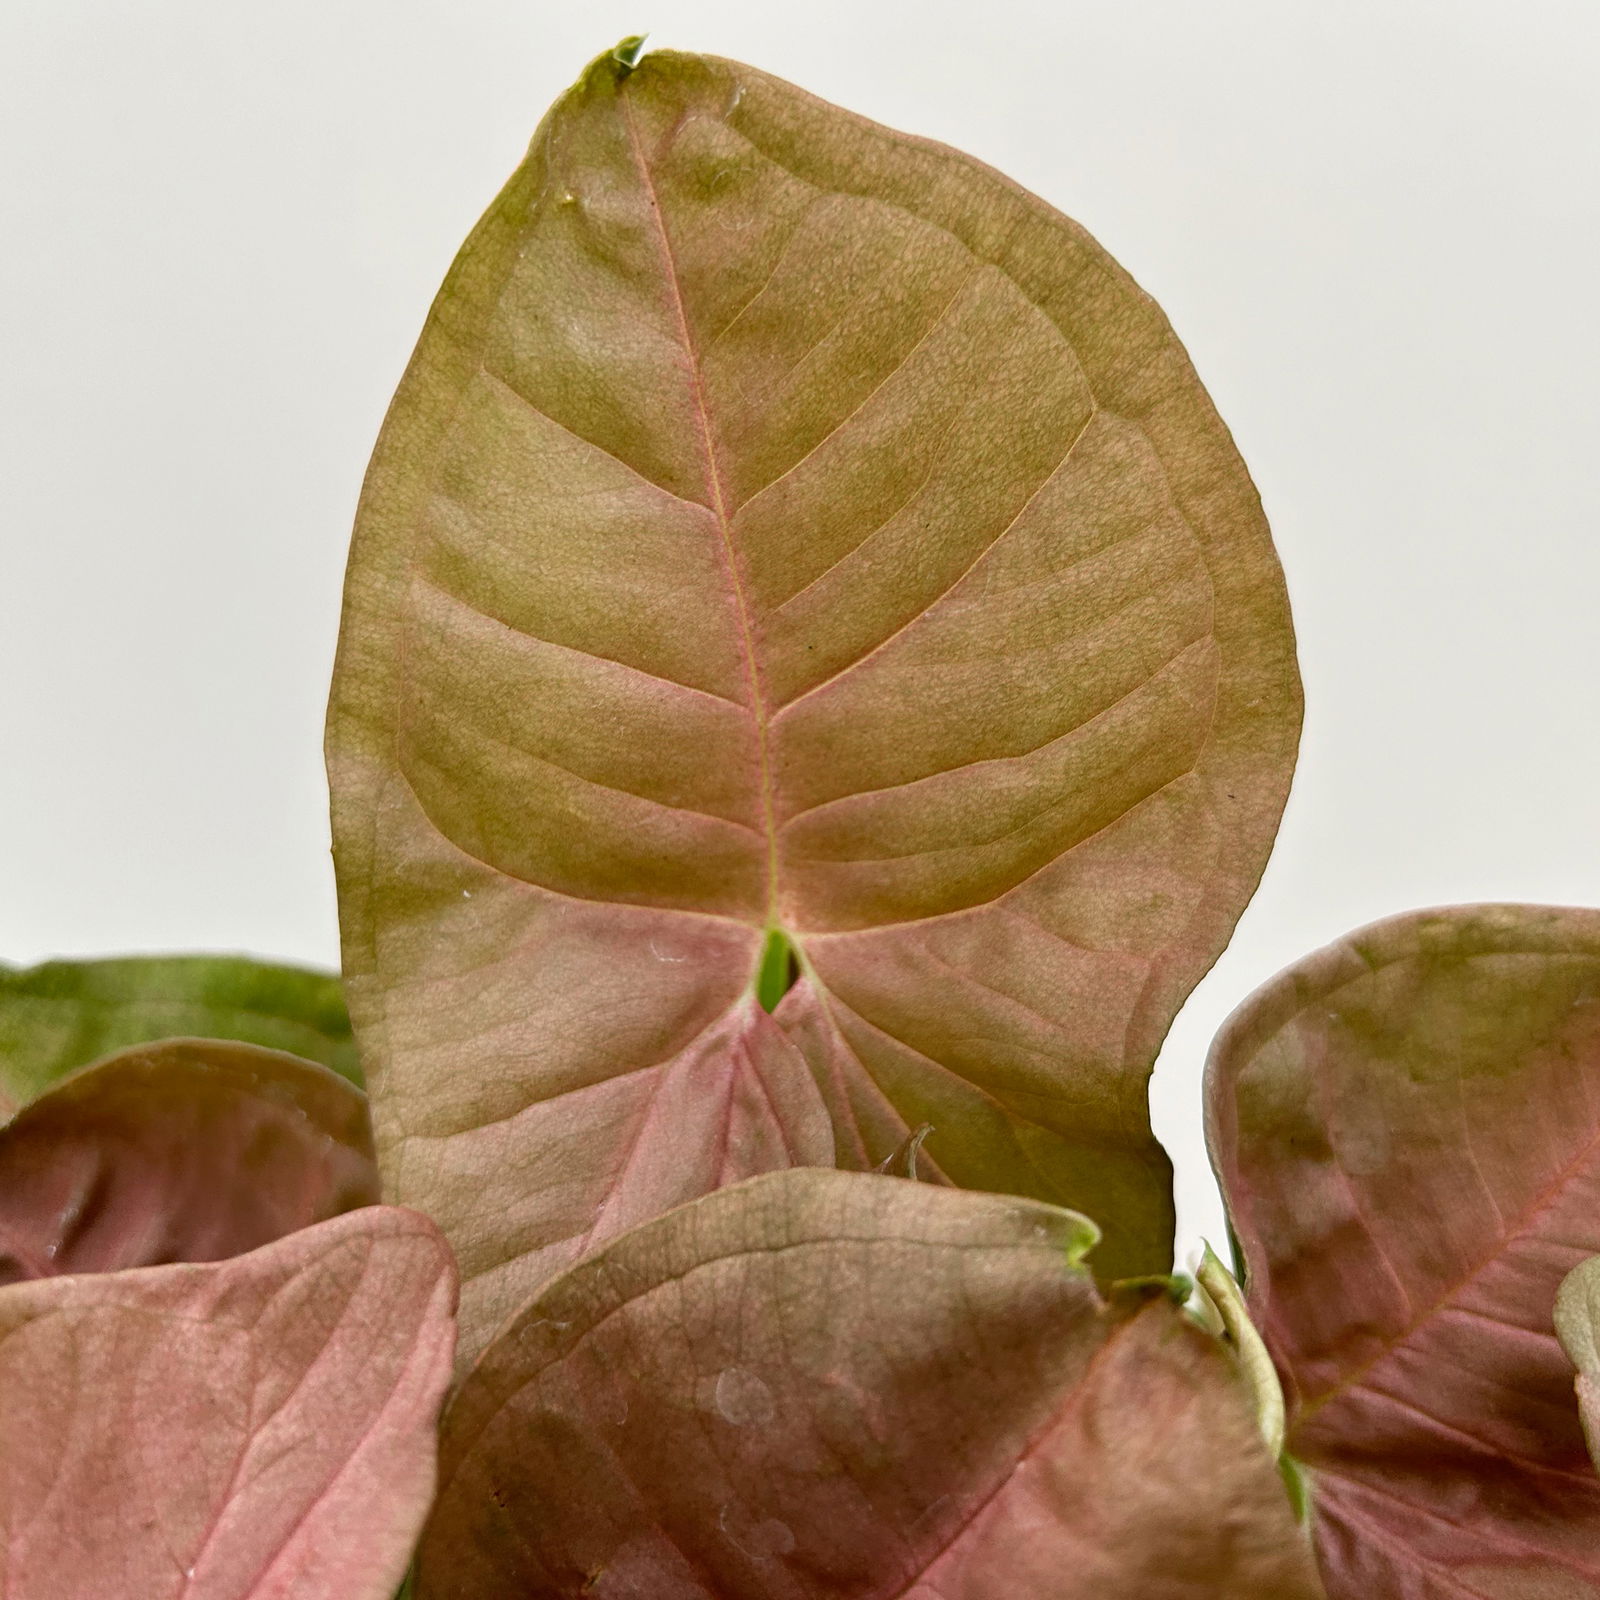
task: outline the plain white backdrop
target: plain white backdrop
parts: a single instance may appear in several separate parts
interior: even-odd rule
[[[1216,1024],[1251,988],[1300,955],[1371,919],[1420,905],[1493,898],[1600,904],[1600,41],[1596,0],[1117,0],[916,0],[621,0],[0,0],[0,958],[214,947],[335,964],[338,948],[319,743],[348,529],[369,448],[438,281],[472,222],[518,159],[543,109],[592,56],[624,36],[741,58],[887,123],[959,145],[1011,174],[1087,225],[1164,305],[1235,434],[1265,498],[1294,599],[1309,707],[1299,775],[1275,858],[1231,948],[1175,1025],[1154,1080],[1155,1120],[1180,1169],[1181,1254],[1221,1226],[1199,1130],[1199,1069]]]

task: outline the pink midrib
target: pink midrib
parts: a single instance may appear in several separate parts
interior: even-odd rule
[[[685,372],[702,452],[705,489],[719,535],[719,550],[736,619],[751,713],[757,732],[758,781],[766,846],[766,922],[777,921],[777,828],[770,748],[770,718],[755,646],[755,633],[736,554],[723,483],[717,461],[697,346],[689,323],[676,265],[659,198],[628,102],[625,85],[618,91],[618,104],[653,221],[663,269],[669,307],[677,323],[685,361]]]

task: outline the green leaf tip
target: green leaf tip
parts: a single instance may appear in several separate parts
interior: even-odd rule
[[[798,975],[798,960],[794,945],[782,928],[773,927],[768,930],[763,946],[756,979],[757,1001],[770,1014],[795,982]]]
[[[1064,1250],[1067,1266],[1072,1269],[1082,1269],[1087,1255],[1100,1243],[1102,1236],[1101,1228],[1091,1219],[1079,1213],[1069,1211],[1063,1213],[1069,1220],[1069,1226],[1064,1243]]]
[[[611,52],[611,59],[623,69],[624,74],[631,72],[637,66],[639,58],[648,35],[642,34],[626,37],[615,46]]]
[[[1193,1292],[1193,1283],[1185,1274],[1163,1273],[1136,1276],[1114,1280],[1108,1287],[1108,1297],[1114,1303],[1135,1306],[1154,1300],[1167,1300],[1178,1306],[1184,1306]]]
[[[1281,1384],[1267,1348],[1249,1317],[1238,1283],[1207,1242],[1196,1275],[1197,1284],[1208,1298],[1223,1326],[1223,1341],[1233,1348],[1256,1399],[1258,1423],[1263,1439],[1274,1457],[1282,1456],[1285,1430],[1285,1408]]]

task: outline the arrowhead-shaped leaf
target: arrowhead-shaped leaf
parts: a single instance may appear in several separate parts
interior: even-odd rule
[[[1576,1386],[1582,1424],[1592,1458],[1600,1464],[1600,1257],[1591,1257],[1568,1274],[1558,1293],[1554,1315],[1555,1329],[1562,1345],[1577,1371]]]
[[[49,1275],[99,1273],[178,1262],[212,1261],[243,1253],[311,1224],[378,1201],[378,1180],[364,1095],[329,1068],[259,1047],[216,1040],[172,1040],[128,1050],[66,1078],[0,1129],[0,1283]]]
[[[431,1497],[435,1474],[435,1426],[452,1359],[454,1271],[442,1239],[424,1217],[390,1208],[367,1208],[225,1262],[13,1284],[0,1292],[0,1591],[21,1600],[392,1600]]]
[[[856,1600],[1306,1600],[1321,1592],[1233,1358],[1187,1319],[1161,1285],[1103,1301],[1079,1258],[1096,1235],[1084,1219],[1035,1202],[955,1191],[870,1175],[816,1171],[775,1174],[706,1198],[624,1236],[556,1281],[496,1338],[452,1406],[441,1447],[441,1495],[419,1553],[419,1600]]]
[[[670,1204],[718,1174],[834,1157],[799,1057],[753,1008],[764,952],[793,948],[798,981],[774,1014],[816,1075],[844,1164],[874,1166],[927,1122],[926,1175],[1071,1204],[1109,1220],[1099,1266],[1110,1275],[1166,1270],[1172,1255],[1169,1168],[1148,1130],[1146,1075],[1173,1012],[1224,943],[1261,870],[1287,787],[1298,725],[1298,686],[1281,577],[1249,478],[1162,314],[1078,226],[971,158],[870,124],[751,69],[711,58],[605,55],[556,107],[450,273],[383,431],[357,521],[329,740],[347,974],[391,1194],[438,1214],[462,1256],[468,1322],[483,1327],[588,1237],[619,1187]],[[712,1163],[687,1154],[723,1127],[730,1102],[743,1129]]]
[[[0,1123],[68,1072],[129,1046],[174,1036],[238,1040],[288,1052],[330,1066],[359,1082],[354,1045],[337,976],[243,957],[190,955],[47,962],[25,970],[0,966]]]
[[[1368,928],[1292,968],[1251,998],[1220,1035],[1208,1071],[1208,1116],[1213,1155],[1248,1268],[1248,1306],[1282,1372],[1289,1400],[1288,1451],[1308,1468],[1323,1575],[1337,1600],[1441,1600],[1600,1595],[1600,1484],[1586,1456],[1569,1366],[1552,1331],[1552,1305],[1565,1272],[1600,1247],[1600,912],[1494,905],[1414,914]]]

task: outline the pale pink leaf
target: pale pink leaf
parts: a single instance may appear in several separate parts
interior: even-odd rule
[[[1282,1373],[1288,1405],[1287,1451],[1306,1468],[1323,1571],[1334,1600],[1548,1600],[1600,1596],[1600,1484],[1587,1458],[1569,1364],[1556,1339],[1551,1310],[1564,1275],[1600,1247],[1600,912],[1531,906],[1469,906],[1407,915],[1364,929],[1293,967],[1249,999],[1219,1035],[1207,1074],[1210,1143],[1247,1268],[1248,1307]]]
[[[404,1574],[436,1482],[436,1420],[452,1364],[455,1275],[448,1251],[433,1224],[413,1212],[367,1207],[227,1261],[34,1280],[0,1289],[0,1588],[7,1600],[390,1600]]]

